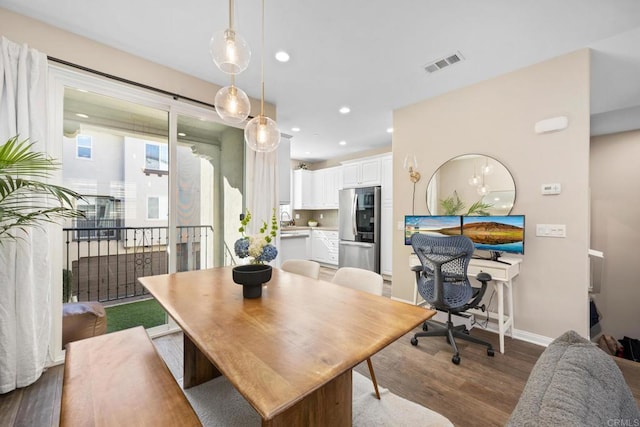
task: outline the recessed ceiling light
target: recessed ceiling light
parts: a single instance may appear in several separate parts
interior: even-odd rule
[[[85,114],[81,113],[76,113],[75,115],[78,117],[86,119],[90,117],[89,116]]]
[[[186,133],[180,132],[179,131],[178,136],[184,137],[185,135],[186,137]]]
[[[298,127],[293,127],[290,129],[294,132],[299,132],[301,129]]]
[[[283,51],[277,51],[275,55],[276,60],[277,60],[280,62],[287,62],[290,60],[290,56],[287,52]]]
[[[338,144],[343,146],[347,144],[346,141],[343,140],[339,142],[340,143]]]
[[[386,132],[389,133],[393,133],[393,129],[394,131],[393,127],[390,127],[386,129]]]
[[[305,154],[305,155],[309,155],[312,153],[310,151],[306,151]]]
[[[340,108],[339,111],[342,114],[348,114],[351,110],[348,106],[344,106]]]

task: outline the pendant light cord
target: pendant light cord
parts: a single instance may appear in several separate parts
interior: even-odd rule
[[[262,118],[264,115],[264,57],[264,39],[265,29],[264,31],[265,23],[265,0],[262,0],[261,4],[262,8],[261,18],[262,20],[261,43],[261,114]]]
[[[229,0],[229,29],[232,30],[233,30],[234,12],[234,0]]]

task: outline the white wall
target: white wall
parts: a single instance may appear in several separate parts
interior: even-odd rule
[[[24,43],[48,55],[76,64],[133,81],[213,104],[215,95],[220,86],[212,84],[169,68],[135,56],[31,18],[0,8],[0,34],[17,43]],[[265,114],[275,119],[275,106],[265,102]],[[251,98],[251,111],[259,111],[261,101]],[[117,24],[112,28],[117,32]],[[226,85],[227,81],[219,83]],[[202,54],[207,54],[206,49]]]
[[[516,279],[514,295],[516,330],[523,335],[531,334],[548,338],[557,337],[569,328],[588,336],[588,288],[589,206],[588,195],[589,161],[589,73],[590,51],[581,50],[394,111],[393,157],[394,161],[394,223],[402,220],[404,215],[411,211],[411,184],[401,162],[407,154],[417,156],[423,178],[416,188],[416,214],[428,214],[424,197],[428,179],[441,164],[451,158],[466,153],[486,154],[502,162],[514,176],[517,194],[513,214],[526,214],[526,252],[520,276]],[[394,240],[393,285],[392,296],[399,299],[412,300],[414,278],[407,265],[410,247],[404,246],[402,231],[396,229]],[[569,117],[569,128],[560,132],[538,135],[533,130],[536,121],[564,114]],[[535,237],[535,224],[548,224],[567,224],[567,237],[563,239]],[[541,183],[562,183],[563,193],[556,196],[543,196],[540,192]]]

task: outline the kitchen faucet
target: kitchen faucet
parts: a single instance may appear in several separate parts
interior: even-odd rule
[[[283,210],[280,215],[280,225],[283,226],[290,225],[292,220],[290,214],[285,210]],[[288,218],[287,222],[283,220],[283,216],[285,215],[285,213]]]

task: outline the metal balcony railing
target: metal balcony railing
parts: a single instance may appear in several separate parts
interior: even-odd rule
[[[63,272],[63,300],[68,300],[109,302],[136,299],[149,294],[136,280],[140,277],[168,273],[168,227],[108,227],[104,222],[98,227],[84,227],[64,228],[65,248],[64,247],[65,268]],[[213,229],[211,225],[177,226],[177,238],[174,246],[177,254],[176,271],[184,271],[208,268],[213,267]]]

